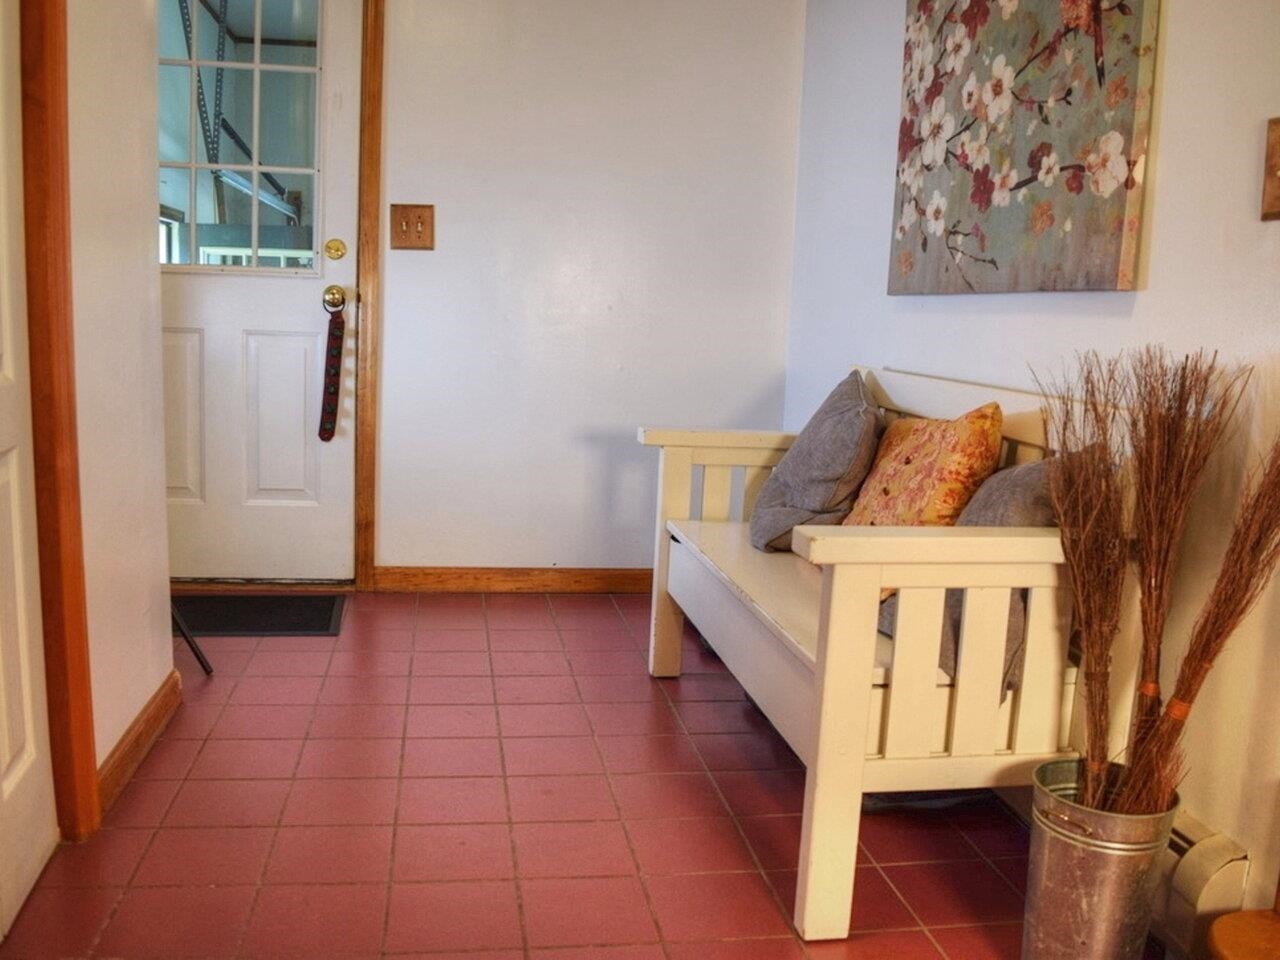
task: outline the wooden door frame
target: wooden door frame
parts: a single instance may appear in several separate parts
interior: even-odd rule
[[[67,20],[66,0],[20,0],[20,24],[24,227],[34,459],[41,603],[50,742],[58,820],[63,839],[84,840],[100,826],[101,809],[94,729],[80,497],[72,298]]]
[[[382,326],[382,218],[385,33],[385,0],[363,0],[359,140],[357,271],[357,294],[358,310],[355,415],[355,586],[362,591],[375,587],[376,494]]]

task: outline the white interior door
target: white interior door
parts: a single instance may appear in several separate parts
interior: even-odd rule
[[[18,13],[19,0],[0,0],[0,130],[5,131],[0,148],[0,938],[8,929],[58,840],[50,755],[40,615],[23,249],[21,136]]]
[[[353,371],[361,0],[162,0],[158,3],[160,75],[160,257],[162,265],[167,459],[171,566],[174,577],[346,579],[353,577],[354,418]],[[337,432],[329,443],[319,440],[328,322],[321,295],[328,284],[342,285],[349,299]],[[341,239],[349,249],[340,260],[323,253],[328,238]]]

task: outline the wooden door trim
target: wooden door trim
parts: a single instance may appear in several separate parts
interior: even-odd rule
[[[71,263],[68,82],[66,0],[22,0],[20,7],[24,225],[36,498],[43,637],[51,751],[59,826],[64,839],[82,840],[100,826],[101,812],[91,689],[77,435]]]
[[[376,499],[382,324],[382,224],[385,0],[363,0],[359,151],[357,282],[358,318],[356,379],[355,480],[355,584],[358,589],[371,589],[374,580],[376,524]]]

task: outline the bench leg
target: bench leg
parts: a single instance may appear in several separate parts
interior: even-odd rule
[[[681,672],[682,637],[684,622],[683,613],[667,592],[671,537],[666,525],[668,519],[684,518],[689,516],[693,464],[691,449],[663,448],[660,462],[657,519],[655,536],[653,590],[651,608],[649,666],[650,674],[655,677],[678,677]]]
[[[859,832],[861,794],[849,784],[849,776],[824,778],[817,769],[810,767],[807,776],[800,862],[794,916],[795,925],[803,940],[843,939],[849,935]]]
[[[662,556],[660,565],[656,565],[651,609],[649,663],[650,674],[655,677],[677,677],[681,675],[682,657],[682,642],[684,626],[684,614],[667,592],[665,584],[666,558]],[[661,582],[657,575],[660,570],[663,576]]]
[[[803,940],[843,939],[849,934],[857,850],[875,638],[879,580],[852,567],[825,567],[817,654],[813,745],[808,763],[794,922]]]

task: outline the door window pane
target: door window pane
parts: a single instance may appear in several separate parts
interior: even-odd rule
[[[181,13],[181,0],[159,0],[157,13],[158,19],[158,41],[159,55],[161,59],[190,59],[190,52],[187,46]]]
[[[159,114],[158,133],[158,153],[160,161],[185,162],[189,161],[190,129],[190,95],[191,69],[186,66],[160,65],[159,70],[158,110]]]
[[[199,59],[249,63],[254,61],[255,0],[187,0],[196,22],[196,37]]]
[[[191,174],[189,169],[164,167],[159,170],[159,217],[160,263],[187,264],[191,263],[190,222],[190,196]]]
[[[200,87],[197,91],[197,97],[203,96],[212,136],[210,144],[202,143],[197,152],[202,162],[230,164],[249,164],[252,160],[254,70],[248,69],[204,67],[199,69]],[[199,134],[203,140],[204,133],[202,128]]]
[[[197,264],[216,266],[253,266],[252,233],[252,177],[243,172],[218,169],[198,171],[196,183],[197,225]]]
[[[259,178],[259,228],[258,257],[259,267],[310,268],[314,266],[315,251],[314,228],[314,177],[309,174],[273,173],[264,171]]]
[[[316,74],[308,72],[304,73],[263,70],[260,75],[260,126],[261,164],[275,166],[314,167],[315,133],[315,94]]]
[[[265,64],[280,64],[304,66],[317,66],[318,6],[317,0],[263,0],[262,11],[261,62]]]

